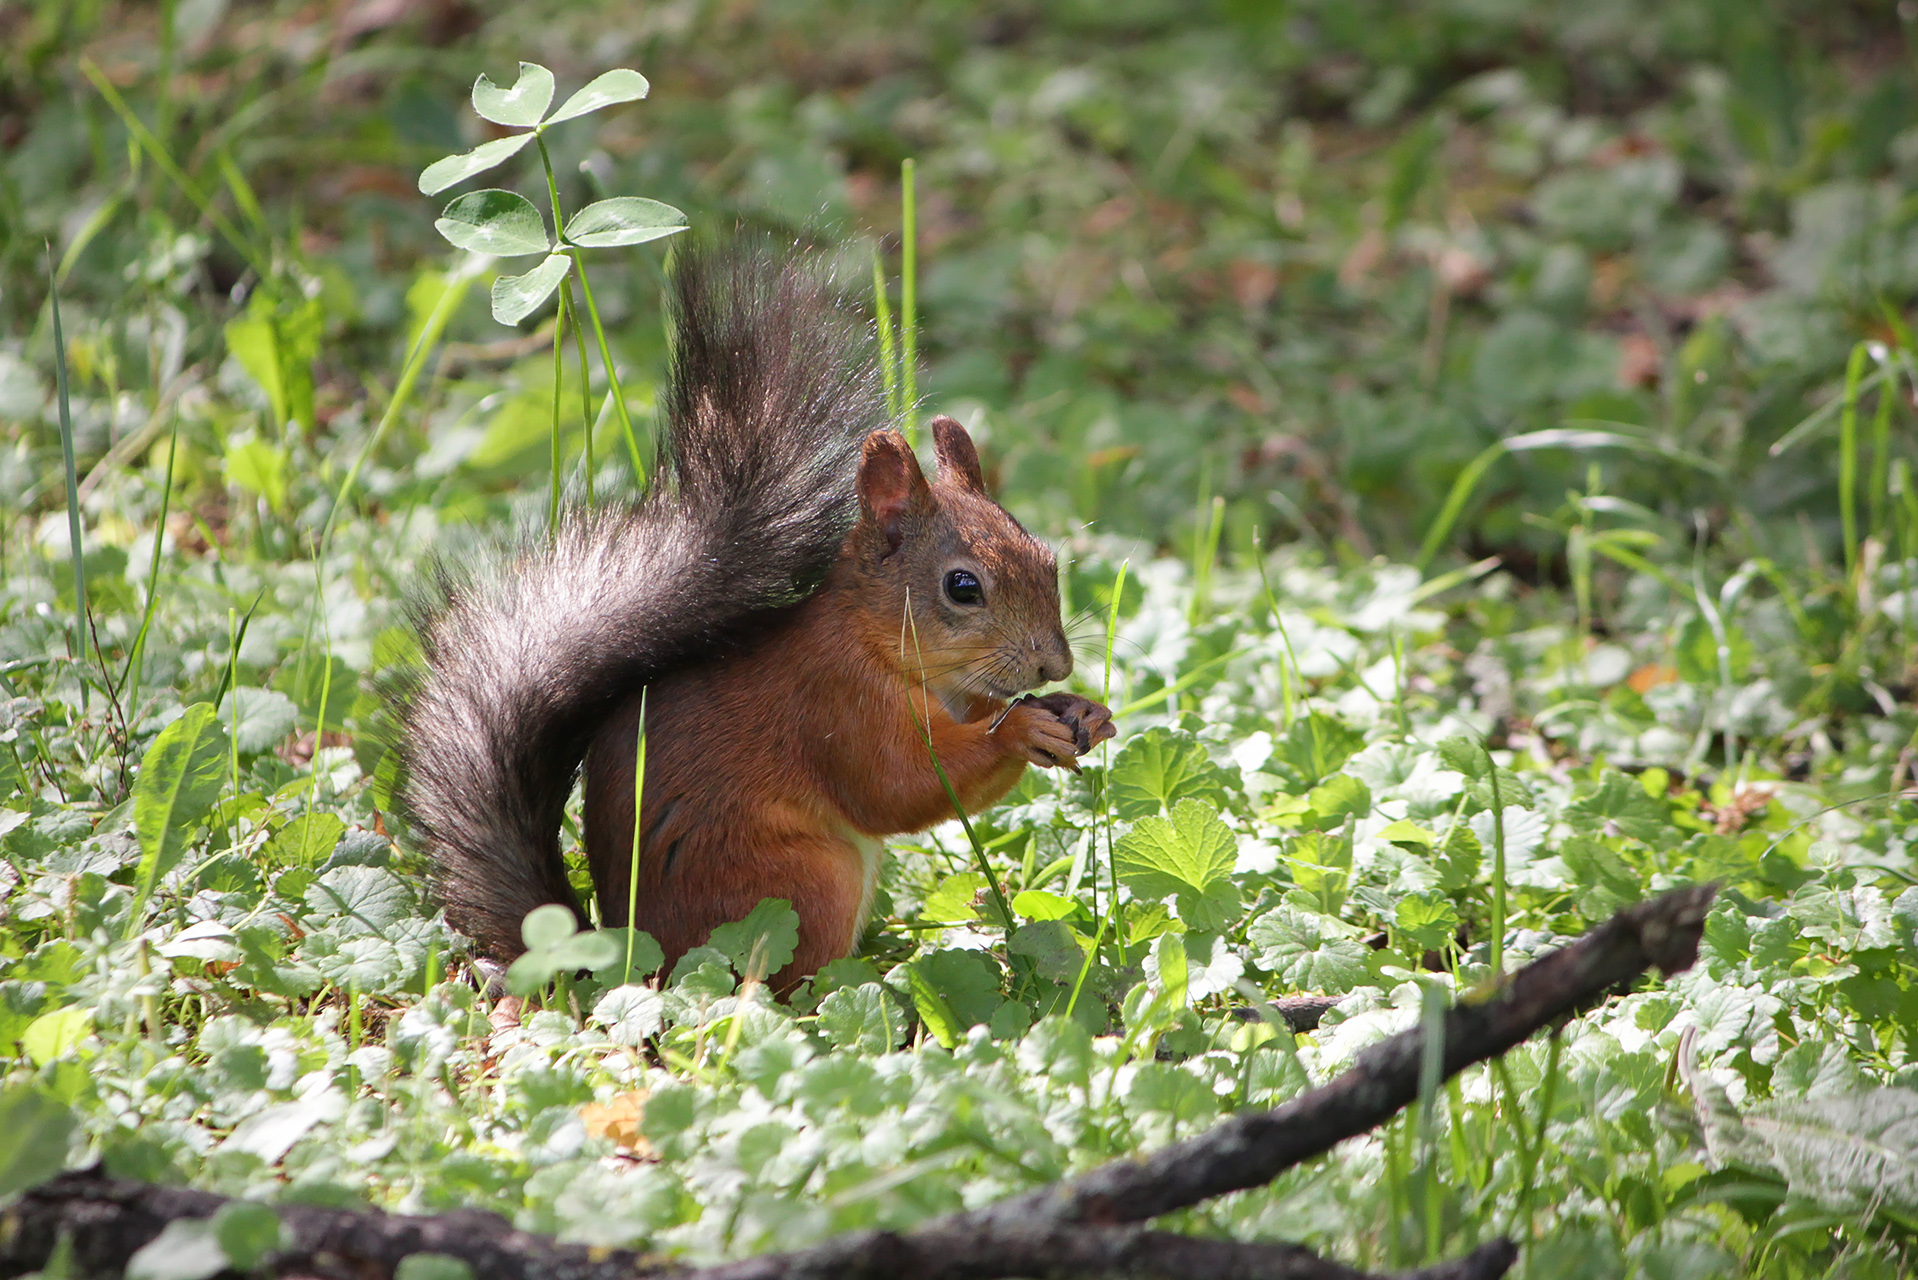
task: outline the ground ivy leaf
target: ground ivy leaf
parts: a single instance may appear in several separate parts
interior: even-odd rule
[[[542,215],[530,202],[515,192],[499,189],[484,189],[462,195],[448,205],[434,224],[442,236],[457,247],[498,257],[512,257],[548,253],[553,248]]]
[[[1770,1145],[1773,1161],[1795,1192],[1834,1212],[1852,1212],[1880,1202],[1908,1213],[1918,1206],[1918,1091],[1889,1087],[1832,1096],[1774,1101],[1757,1105],[1745,1117],[1745,1131]]]
[[[483,73],[476,79],[471,96],[473,108],[482,118],[507,126],[526,128],[539,124],[554,95],[556,83],[551,72],[543,66],[521,61],[518,76],[512,88],[501,88]]]
[[[1180,1124],[1201,1125],[1214,1119],[1218,1111],[1218,1100],[1209,1084],[1173,1063],[1148,1062],[1140,1065],[1125,1096],[1126,1110],[1133,1113],[1163,1115]]]
[[[1335,718],[1318,712],[1296,718],[1285,735],[1276,742],[1265,770],[1282,778],[1290,789],[1307,790],[1338,770],[1364,743],[1364,734]]]
[[[49,1179],[63,1171],[75,1122],[70,1110],[37,1087],[18,1085],[0,1091],[0,1197],[9,1197]]]
[[[315,810],[296,817],[277,832],[267,844],[266,855],[272,865],[290,867],[314,867],[323,862],[334,850],[345,832],[345,823],[336,814]]]
[[[281,1248],[282,1234],[280,1217],[272,1206],[257,1201],[233,1200],[221,1206],[211,1218],[213,1234],[234,1269],[243,1272],[253,1271],[266,1257]]]
[[[608,991],[593,1005],[592,1020],[606,1029],[609,1038],[618,1044],[635,1047],[657,1034],[663,1026],[664,1010],[664,997],[658,990],[646,985],[622,985]]]
[[[434,195],[465,180],[496,167],[511,157],[533,140],[536,135],[529,132],[489,141],[465,153],[446,157],[428,166],[418,178],[418,190],[425,195]]]
[[[575,118],[607,106],[645,98],[651,89],[647,80],[640,72],[623,68],[605,72],[574,93],[545,120],[548,125]]]
[[[216,709],[210,703],[196,703],[160,733],[144,756],[133,791],[135,825],[143,855],[138,871],[139,901],[142,905],[152,889],[183,858],[189,837],[220,795],[226,776],[229,750],[227,734],[219,722]],[[138,928],[141,915],[136,908],[129,927]]]
[[[1091,1034],[1076,1021],[1057,1014],[1041,1019],[1024,1037],[1016,1051],[1020,1067],[1029,1075],[1046,1077],[1063,1084],[1083,1086],[1088,1081],[1094,1058],[1094,1049]]]
[[[738,973],[763,978],[781,971],[792,959],[797,947],[799,929],[798,916],[786,899],[761,899],[742,921],[713,928],[708,944],[727,955]]]
[[[1188,999],[1195,1002],[1232,990],[1244,975],[1244,961],[1235,949],[1220,936],[1196,931],[1186,935]]]
[[[942,1021],[956,1041],[974,1025],[988,1022],[1002,1000],[998,965],[979,951],[938,951],[915,959],[907,967],[911,994],[929,1028],[939,1035],[934,1019]],[[922,993],[934,998],[933,1015],[930,1019],[921,1001]]]
[[[1203,745],[1189,732],[1157,726],[1134,737],[1122,749],[1111,767],[1110,782],[1114,812],[1122,819],[1138,818],[1170,807],[1179,799],[1208,800],[1215,808],[1224,806],[1228,782],[1227,774],[1212,762]]]
[[[388,994],[397,989],[406,970],[396,947],[384,938],[368,935],[335,940],[330,934],[321,933],[311,936],[306,953],[328,981],[339,988],[354,988],[369,994]]]
[[[596,202],[579,210],[567,223],[564,236],[570,243],[590,248],[631,246],[662,238],[688,229],[686,215],[678,209],[658,201],[637,197],[615,197]]]
[[[869,1055],[887,1052],[900,1046],[906,1038],[906,1023],[891,995],[877,982],[869,982],[856,987],[842,988],[827,996],[820,1006],[818,1025],[836,1047]]]
[[[1031,957],[1039,975],[1057,982],[1075,982],[1082,970],[1091,945],[1089,941],[1061,919],[1047,919],[1023,925],[1012,934],[1009,944],[1011,953]]]
[[[1459,919],[1456,908],[1443,893],[1429,890],[1406,895],[1399,900],[1395,912],[1395,929],[1423,950],[1440,950],[1455,940]]]
[[[868,1117],[877,1114],[885,1104],[885,1097],[872,1066],[862,1058],[846,1055],[827,1055],[808,1063],[802,1070],[794,1092],[797,1101],[815,1121],[825,1120],[841,1110]]]
[[[594,931],[614,945],[614,959],[607,964],[594,967],[595,977],[608,986],[616,986],[634,983],[656,972],[664,963],[664,951],[651,935],[641,930],[631,930],[624,927]]]
[[[1307,824],[1317,830],[1328,831],[1342,829],[1348,817],[1364,817],[1371,811],[1371,792],[1362,780],[1343,774],[1335,774],[1307,794],[1311,814]]]
[[[127,1261],[124,1273],[126,1280],[206,1280],[229,1267],[229,1260],[214,1233],[211,1219],[177,1219],[166,1224],[159,1234],[135,1252]]]
[[[1603,827],[1609,824],[1619,834],[1655,845],[1672,832],[1664,805],[1647,794],[1638,779],[1614,770],[1606,770],[1596,790],[1567,807],[1566,816],[1576,824]]]
[[[531,271],[519,276],[501,276],[494,281],[491,291],[492,315],[497,322],[508,325],[516,325],[540,307],[550,298],[570,268],[572,257],[563,253],[554,253]]]
[[[1214,808],[1196,799],[1181,799],[1173,808],[1169,819],[1155,815],[1142,818],[1114,847],[1114,864],[1121,881],[1145,898],[1160,900],[1186,890],[1202,893],[1230,876],[1236,863],[1236,844],[1231,831],[1219,817]]]
[[[241,755],[253,755],[269,750],[287,738],[297,725],[299,709],[292,699],[277,691],[243,686],[231,690],[222,701],[219,710],[219,722],[231,732],[234,744]]]
[[[879,981],[879,974],[869,961],[853,957],[845,957],[828,963],[819,970],[812,980],[812,989],[822,997],[837,990]]]
[[[343,1094],[326,1089],[289,1102],[275,1104],[248,1115],[220,1144],[219,1150],[244,1152],[256,1156],[267,1166],[273,1166],[303,1137],[318,1124],[337,1119],[344,1110]]]
[[[1281,906],[1257,918],[1247,929],[1247,941],[1259,951],[1255,958],[1260,967],[1270,971],[1293,990],[1340,995],[1361,984],[1368,975],[1368,950],[1351,934],[1350,927],[1328,917]]]
[[[1470,781],[1484,777],[1488,763],[1487,754],[1479,741],[1462,735],[1454,735],[1437,743],[1437,749],[1444,766],[1448,769],[1461,774]]]
[[[305,903],[316,916],[326,921],[343,920],[352,926],[341,931],[343,936],[359,933],[382,934],[397,922],[414,914],[417,903],[411,887],[388,867],[345,866],[328,869],[305,891]]]
[[[1242,907],[1238,885],[1229,879],[1221,879],[1200,890],[1181,889],[1175,895],[1174,900],[1180,920],[1191,929],[1215,933],[1225,931],[1238,921]]]
[[[926,923],[959,923],[977,920],[980,916],[975,905],[976,896],[987,887],[986,879],[981,872],[962,872],[944,878],[926,897],[920,917]]]

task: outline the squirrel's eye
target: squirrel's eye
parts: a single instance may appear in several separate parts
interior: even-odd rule
[[[953,603],[965,606],[973,606],[984,604],[983,588],[975,575],[966,570],[954,569],[947,574],[944,581],[944,592]]]

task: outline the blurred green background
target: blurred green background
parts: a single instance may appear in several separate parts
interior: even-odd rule
[[[1561,577],[1568,524],[1598,509],[1644,533],[1645,554],[1688,560],[1700,543],[1789,562],[1833,557],[1839,544],[1836,429],[1847,351],[1861,337],[1898,349],[1918,281],[1918,97],[1909,38],[1918,5],[1817,0],[1289,0],[1073,0],[1004,4],[831,0],[475,4],[457,0],[174,1],[18,0],[0,7],[0,502],[15,512],[63,513],[47,280],[48,245],[59,266],[82,476],[100,463],[165,469],[157,441],[180,424],[179,500],[199,537],[296,555],[324,522],[345,460],[366,441],[455,253],[432,230],[439,206],[414,187],[424,164],[493,136],[465,101],[479,72],[509,84],[521,57],[554,68],[562,96],[605,69],[631,65],[653,80],[651,99],[557,128],[550,137],[565,204],[630,193],[674,203],[707,230],[745,223],[843,246],[856,292],[877,242],[898,287],[901,160],[918,167],[922,392],[977,427],[992,477],[1015,510],[1055,536],[1088,526],[1187,551],[1221,497],[1223,554],[1299,539],[1339,556],[1410,555],[1435,528],[1451,554],[1500,554],[1521,575]],[[490,521],[548,474],[551,307],[515,332],[492,323],[478,289],[365,479],[372,514],[430,509],[443,521]],[[642,422],[663,362],[657,295],[669,242],[592,257],[593,283]],[[1455,523],[1440,513],[1462,471],[1498,439],[1563,428],[1602,435],[1531,437],[1469,484]],[[268,325],[282,354],[275,374],[246,359],[246,324]],[[138,511],[90,510],[95,536],[129,542]],[[499,172],[544,206],[537,165]],[[95,76],[153,136],[138,147]],[[1891,421],[1903,454],[1911,406],[1902,396]]]

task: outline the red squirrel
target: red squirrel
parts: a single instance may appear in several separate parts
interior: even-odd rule
[[[1018,696],[1071,674],[1053,553],[988,496],[972,439],[951,417],[931,422],[937,473],[928,481],[904,436],[886,422],[869,335],[840,309],[814,264],[758,245],[680,253],[674,270],[672,367],[662,401],[664,476],[630,508],[578,512],[501,563],[463,572],[442,567],[435,599],[415,610],[424,662],[403,698],[403,812],[432,865],[449,922],[497,961],[521,953],[521,919],[541,904],[562,903],[586,920],[566,877],[558,837],[571,785],[584,761],[584,841],[603,925],[634,923],[661,943],[668,964],[767,897],[790,900],[800,920],[797,953],[772,982],[784,988],[854,950],[866,921],[885,836],[924,829],[954,814],[931,752],[967,811],[998,801],[1030,765],[1066,767],[1113,732],[1107,708],[1071,693]],[[642,705],[647,740],[636,895],[632,890],[634,768]]]

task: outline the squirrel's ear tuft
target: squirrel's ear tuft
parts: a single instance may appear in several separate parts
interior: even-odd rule
[[[859,498],[866,514],[886,537],[889,555],[898,549],[904,538],[908,518],[932,508],[931,492],[914,454],[903,436],[897,430],[881,429],[866,436],[857,483]]]
[[[940,478],[944,482],[987,496],[981,466],[974,444],[965,428],[957,420],[941,414],[931,421]]]

